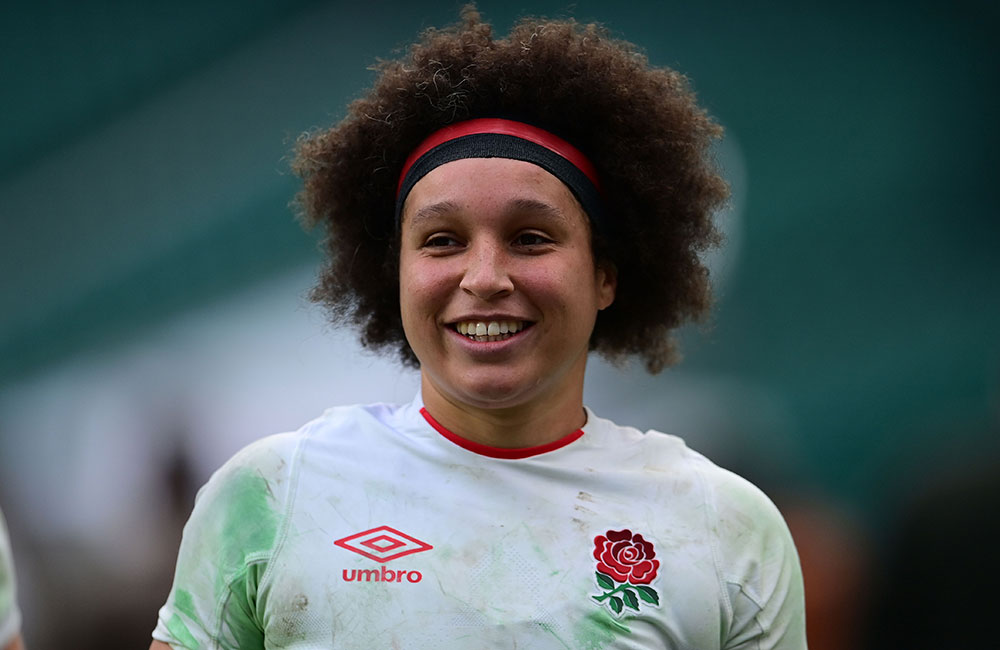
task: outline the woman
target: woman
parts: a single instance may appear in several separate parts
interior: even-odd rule
[[[421,392],[409,406],[368,405],[332,409],[297,432],[266,438],[241,451],[203,487],[184,535],[173,589],[160,614],[152,648],[805,648],[801,576],[790,536],[774,506],[752,485],[710,463],[672,436],[617,426],[584,408],[582,394],[587,355],[593,349],[613,358],[638,354],[655,373],[676,359],[670,331],[709,308],[709,283],[697,254],[718,240],[710,216],[725,198],[726,186],[707,161],[707,146],[720,130],[696,105],[680,74],[650,67],[631,45],[610,39],[598,26],[525,20],[499,41],[473,10],[454,29],[428,32],[403,60],[383,63],[375,86],[338,126],[301,141],[296,169],[306,180],[301,199],[306,220],[326,227],[330,261],[314,294],[337,318],[359,325],[365,345],[398,350],[404,362],[420,366]]]

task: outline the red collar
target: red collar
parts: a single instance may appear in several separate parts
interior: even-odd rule
[[[580,438],[584,433],[582,429],[578,429],[559,439],[542,445],[519,448],[502,448],[485,445],[464,438],[450,431],[434,419],[425,408],[421,407],[420,412],[429,424],[443,436],[453,443],[467,450],[477,454],[493,458],[506,459],[521,459],[549,452],[566,446]]]

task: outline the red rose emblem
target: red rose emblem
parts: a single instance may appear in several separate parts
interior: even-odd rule
[[[629,529],[618,531],[609,530],[603,535],[595,537],[594,557],[597,561],[597,570],[620,582],[626,582],[636,585],[649,584],[656,576],[659,564],[652,544],[644,539],[641,534],[633,534]]]

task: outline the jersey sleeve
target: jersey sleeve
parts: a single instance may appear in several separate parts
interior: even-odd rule
[[[270,560],[279,544],[283,533],[295,444],[287,434],[258,441],[241,451],[216,472],[198,493],[193,511],[184,529],[172,588],[166,603],[160,610],[153,638],[176,649],[201,650],[216,649],[264,649],[262,583]]]
[[[15,585],[15,578],[11,551],[5,522],[0,511],[0,648],[5,647],[20,633],[20,613],[17,603]]]
[[[724,650],[802,650],[806,649],[804,591],[799,560],[790,532],[776,506],[754,485],[730,472],[716,468],[709,493],[714,502],[709,510],[715,512],[715,551],[727,617],[722,632]]]

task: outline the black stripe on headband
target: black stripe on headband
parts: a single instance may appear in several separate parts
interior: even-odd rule
[[[399,228],[404,203],[407,196],[417,182],[432,170],[446,163],[467,158],[504,158],[529,162],[539,166],[563,182],[573,193],[597,230],[604,228],[603,205],[599,191],[585,174],[567,159],[543,146],[516,136],[496,133],[476,133],[449,140],[431,149],[419,157],[409,168],[400,184],[395,207],[395,224]]]

